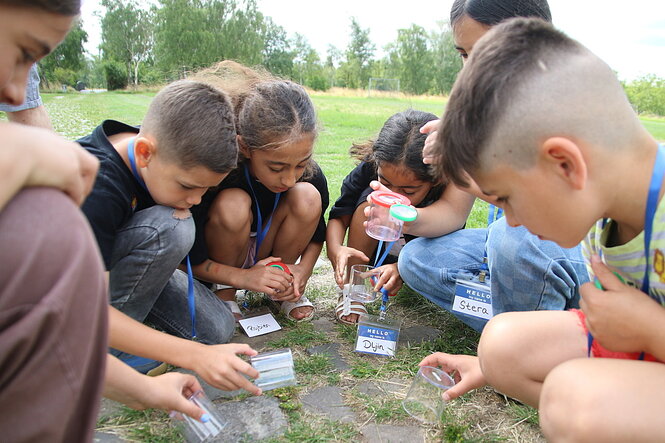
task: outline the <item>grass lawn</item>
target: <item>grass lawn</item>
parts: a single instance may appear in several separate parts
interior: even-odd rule
[[[285,327],[280,338],[267,342],[261,350],[290,346],[295,355],[299,386],[265,393],[277,398],[290,424],[285,435],[273,441],[359,441],[359,428],[368,422],[416,426],[415,422],[404,414],[397,399],[393,397],[370,397],[356,389],[360,384],[369,380],[411,380],[422,357],[434,351],[474,354],[479,335],[457,320],[406,288],[391,303],[390,314],[404,319],[404,327],[419,325],[432,326],[444,332],[436,341],[399,348],[394,360],[370,357],[352,352],[356,328],[339,324],[325,332],[317,331],[311,323],[291,324],[280,321]],[[315,149],[315,157],[328,177],[331,205],[338,196],[342,180],[355,164],[348,154],[350,144],[373,138],[390,115],[410,107],[441,115],[445,104],[444,98],[375,98],[313,94],[312,98],[317,109],[320,123],[320,133]],[[450,406],[442,423],[424,428],[426,440],[458,442],[477,441],[544,441],[538,429],[537,412],[485,388],[463,396]],[[154,93],[109,92],[96,94],[44,94],[43,98],[56,131],[72,140],[88,134],[103,120],[110,118],[133,124],[139,124]],[[110,429],[133,441],[178,441],[179,437],[170,426],[166,415],[158,411],[136,412],[125,409],[118,415],[98,422],[99,429]],[[344,402],[360,417],[360,422],[350,423],[333,422],[304,411],[300,397],[319,386],[337,386],[343,389]],[[336,300],[330,266],[315,270],[306,295],[317,304],[317,316],[330,319]],[[319,355],[308,355],[304,350],[313,345],[329,342],[342,343],[340,352],[351,367],[350,371],[339,372],[330,367],[328,359]],[[487,204],[478,201],[466,226],[481,227],[486,224]],[[665,119],[646,118],[642,121],[657,139],[665,141]],[[370,313],[376,313],[377,306],[369,305]]]

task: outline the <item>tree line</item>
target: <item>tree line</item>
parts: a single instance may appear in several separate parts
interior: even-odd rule
[[[346,48],[328,47],[324,58],[313,49],[305,37],[297,33],[290,37],[285,29],[259,11],[255,0],[160,0],[149,8],[142,8],[136,0],[101,0],[105,11],[101,16],[101,44],[97,55],[86,56],[83,45],[88,39],[80,21],[61,45],[40,64],[41,74],[46,83],[57,85],[100,87],[119,90],[129,86],[160,84],[185,77],[191,72],[225,59],[235,60],[249,66],[261,66],[276,75],[293,80],[315,90],[326,90],[332,87],[367,88],[369,78],[399,79],[400,91],[412,94],[430,94],[445,95],[449,92],[461,67],[461,60],[454,47],[452,33],[447,23],[441,22],[436,30],[427,30],[415,24],[397,31],[396,38],[382,49],[385,55],[379,58],[368,28],[364,28],[355,18],[350,18],[349,29],[350,42]],[[649,75],[624,85],[630,99],[638,112],[665,115],[665,80]]]

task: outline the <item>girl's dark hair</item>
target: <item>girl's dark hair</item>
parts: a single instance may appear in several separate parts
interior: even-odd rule
[[[455,0],[452,6],[450,16],[450,22],[452,26],[463,16],[465,15],[482,24],[489,26],[493,26],[507,19],[517,17],[523,17],[527,18],[532,17],[541,19],[551,23],[552,19],[550,9],[547,0]]]
[[[59,14],[67,16],[75,16],[80,13],[81,5],[81,0],[0,0],[0,4],[11,6],[31,8],[36,8],[47,12]]]
[[[213,84],[228,93],[234,105],[237,132],[248,149],[271,149],[297,140],[306,135],[316,137],[318,130],[314,105],[303,87],[293,82],[277,78],[261,68],[252,69],[232,61],[223,61],[212,67],[197,73],[196,78],[202,81]],[[307,177],[312,172],[313,162],[309,162],[303,177]]]
[[[384,163],[396,165],[402,165],[414,173],[418,180],[437,184],[438,180],[431,166],[423,163],[422,152],[427,134],[420,133],[420,128],[426,123],[439,118],[433,114],[412,109],[408,109],[393,115],[385,122],[376,140],[360,144],[354,144],[349,151],[351,155],[361,161],[372,163],[377,167]]]

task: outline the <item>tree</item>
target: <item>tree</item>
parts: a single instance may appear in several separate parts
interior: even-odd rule
[[[265,17],[264,21],[263,38],[264,43],[263,54],[263,65],[267,70],[276,75],[290,78],[293,74],[293,54],[290,48],[290,44],[284,28],[274,23],[270,17]]]
[[[434,92],[438,94],[448,94],[451,90],[457,76],[462,66],[460,55],[456,50],[451,29],[447,22],[438,22],[439,27],[438,31],[433,31],[430,35],[430,45],[432,49],[432,62],[433,82]]]
[[[88,41],[88,36],[82,25],[82,21],[78,20],[63,42],[50,54],[40,62],[40,69],[41,75],[45,80],[69,85],[73,87],[79,76],[79,72],[86,68],[83,44]]]
[[[406,91],[416,94],[422,94],[429,91],[432,77],[431,73],[433,64],[432,55],[428,47],[428,36],[424,28],[414,25],[407,29],[399,29],[397,40],[389,48],[389,55],[390,63],[396,71],[401,82],[401,88]]]
[[[351,22],[351,40],[346,51],[346,62],[341,65],[345,86],[352,88],[361,88],[365,86],[370,76],[371,64],[375,49],[375,45],[369,40],[369,29],[362,29],[356,19],[352,17]]]
[[[129,83],[130,82],[137,86],[139,80],[138,75],[140,65],[146,61],[151,55],[151,49],[153,45],[153,18],[151,12],[140,8],[134,0],[102,0],[102,5],[106,8],[106,12],[101,21],[102,35],[102,42],[101,46],[104,60],[113,60],[125,64]]]

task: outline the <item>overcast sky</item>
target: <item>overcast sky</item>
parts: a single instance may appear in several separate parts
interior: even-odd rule
[[[554,22],[557,27],[589,48],[604,60],[617,72],[622,80],[630,80],[645,74],[655,74],[665,79],[665,0],[633,0],[617,2],[606,0],[549,0]],[[334,0],[325,2],[318,0],[258,0],[259,9],[287,31],[290,37],[297,32],[305,36],[312,47],[324,58],[329,44],[344,50],[349,43],[350,17],[355,17],[363,29],[370,28],[370,37],[377,49],[377,55],[382,54],[382,48],[397,37],[397,30],[416,24],[428,30],[437,29],[437,21],[448,19],[452,0]],[[99,20],[92,13],[101,10],[98,0],[83,0],[83,14],[84,27],[89,35],[88,52],[96,53],[100,38]],[[145,3],[151,0],[140,0]]]

